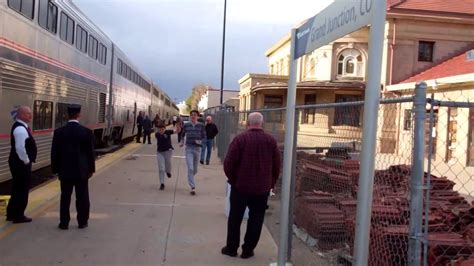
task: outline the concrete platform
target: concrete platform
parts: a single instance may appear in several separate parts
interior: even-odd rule
[[[210,165],[201,165],[196,180],[197,196],[190,196],[187,182],[184,149],[175,144],[175,149],[172,161],[173,167],[172,178],[166,178],[166,187],[164,191],[160,191],[155,151],[156,145],[145,145],[133,143],[114,153],[106,155],[97,162],[98,172],[90,181],[91,216],[88,229],[78,229],[74,213],[68,231],[59,230],[57,226],[59,219],[59,182],[54,181],[30,193],[30,203],[26,214],[33,218],[33,223],[16,225],[0,220],[0,265],[268,265],[277,259],[277,247],[267,229],[263,230],[260,242],[255,252],[255,257],[249,259],[231,258],[220,254],[220,249],[225,243],[227,219],[224,214],[225,184],[226,179],[221,166],[214,155]],[[245,230],[245,224],[242,225],[242,235]],[[72,203],[71,212],[76,211]]]

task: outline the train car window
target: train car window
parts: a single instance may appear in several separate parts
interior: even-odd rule
[[[52,127],[52,123],[53,103],[48,101],[43,101],[37,100],[34,102],[33,117],[33,130],[38,130],[51,129]]]
[[[99,98],[99,110],[98,119],[98,123],[105,123],[106,99],[106,94],[104,93],[100,93]]]
[[[97,58],[98,40],[96,39],[91,35],[89,35],[89,41],[88,54],[91,58],[96,59],[98,59]]]
[[[87,52],[87,41],[88,35],[87,31],[83,29],[80,25],[77,25],[76,30],[76,48],[85,53]]]
[[[40,0],[39,5],[38,22],[40,26],[49,31],[52,33],[56,34],[57,32],[57,24],[58,10],[57,6],[53,4],[51,0]]]
[[[123,64],[121,60],[119,59],[118,58],[117,65],[117,74],[121,75],[122,71],[122,64]]]
[[[34,0],[8,0],[8,6],[12,9],[18,12],[24,16],[32,20],[34,17]]]
[[[61,12],[60,29],[60,38],[64,41],[70,44],[74,44],[74,29],[75,23],[73,19],[72,19],[67,15],[63,12]]]
[[[107,57],[107,48],[101,42],[99,45],[98,54],[98,59],[101,64],[106,65]]]
[[[70,104],[62,103],[57,103],[56,108],[55,124],[55,128],[58,128],[64,126],[68,121],[67,108],[69,105]]]

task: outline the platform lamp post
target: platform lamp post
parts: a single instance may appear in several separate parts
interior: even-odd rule
[[[223,30],[222,47],[221,66],[221,71],[220,90],[220,104],[222,107],[223,101],[223,96],[224,76],[224,71],[225,51],[225,43],[226,23],[226,8],[227,0],[224,0],[224,7],[223,26]]]

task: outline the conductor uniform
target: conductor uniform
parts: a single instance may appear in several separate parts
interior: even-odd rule
[[[95,171],[94,137],[91,130],[79,124],[78,118],[80,111],[80,106],[68,106],[69,121],[66,125],[55,130],[53,138],[51,156],[51,164],[53,173],[57,173],[59,177],[61,188],[60,211],[60,221],[59,228],[64,230],[68,229],[70,219],[70,215],[69,211],[72,192],[75,188],[76,198],[77,220],[80,228],[84,228],[88,226],[89,213],[90,209],[88,186],[88,180]]]
[[[7,221],[13,221],[13,223],[18,223],[31,222],[31,218],[25,216],[24,212],[27,206],[31,176],[32,162],[35,162],[37,154],[37,148],[30,129],[25,121],[18,118],[14,124],[13,124],[11,132],[11,148],[8,162],[12,176],[12,186],[11,199],[7,208]]]

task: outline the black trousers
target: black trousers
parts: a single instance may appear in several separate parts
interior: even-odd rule
[[[28,202],[29,191],[31,179],[31,163],[27,165],[21,165],[21,163],[9,163],[10,171],[12,175],[12,180],[11,197],[8,204],[7,209],[7,218],[14,220],[24,218],[24,212],[27,206]]]
[[[144,132],[143,143],[145,144],[148,137],[148,143],[151,143],[151,132],[145,131]]]
[[[70,220],[70,207],[71,197],[73,189],[75,189],[76,200],[77,220],[79,225],[87,224],[89,217],[90,207],[88,185],[88,180],[68,181],[60,180],[61,189],[60,210],[60,223],[64,225],[68,225]]]
[[[250,195],[241,193],[232,187],[230,197],[230,211],[228,221],[226,247],[232,251],[237,251],[240,243],[240,229],[244,214],[247,207],[249,208],[249,218],[247,224],[247,228],[242,249],[245,252],[253,251],[257,245],[261,234],[268,198],[268,194],[262,195]]]
[[[142,130],[142,126],[137,126],[137,138],[136,142],[139,143],[141,142]]]

